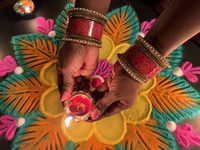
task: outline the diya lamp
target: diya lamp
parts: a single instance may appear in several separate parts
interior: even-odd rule
[[[34,3],[30,0],[19,0],[14,6],[13,8],[17,14],[24,16],[24,15],[31,14],[31,13],[34,9],[35,7]]]
[[[64,102],[64,110],[67,115],[69,115],[69,117],[65,120],[71,120],[73,117],[75,120],[75,122],[86,121],[91,115],[92,109],[94,105],[95,100],[92,98],[90,94],[85,92],[86,91],[74,91],[71,96],[70,100]]]

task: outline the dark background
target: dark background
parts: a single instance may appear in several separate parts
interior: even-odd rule
[[[44,17],[46,19],[53,19],[55,20],[62,10],[67,3],[71,3],[74,4],[74,0],[33,0],[35,5],[35,9],[31,15],[25,16],[21,16],[15,13],[13,9],[14,2],[17,0],[0,0],[0,60],[2,60],[8,55],[14,56],[14,51],[11,43],[10,43],[13,36],[26,34],[37,33],[36,28],[38,25],[35,20],[40,16]],[[109,11],[115,10],[114,9],[124,5],[129,4],[134,8],[137,14],[138,18],[140,22],[153,20],[151,19],[156,18],[160,15],[155,11],[154,7],[157,1],[158,0],[112,0]],[[200,66],[200,60],[199,58],[200,54],[200,50],[199,45],[189,40],[183,44],[184,51],[183,52],[183,61],[190,61],[195,66]],[[193,125],[199,135],[200,135],[200,126],[199,128],[200,120],[200,114],[193,119],[187,119],[182,123],[189,123]],[[0,150],[8,150],[11,148],[12,142],[5,139],[4,134],[0,136]],[[195,83],[188,82],[197,90],[200,91],[199,81]],[[199,147],[191,146],[186,149],[188,150],[193,149],[191,150],[199,149]],[[7,76],[0,78],[1,83]],[[185,149],[181,145],[178,149]],[[8,76],[12,74],[13,73],[9,73]],[[196,76],[200,79],[199,75]]]

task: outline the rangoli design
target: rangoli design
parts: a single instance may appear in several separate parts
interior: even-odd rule
[[[15,53],[17,64],[23,68],[24,72],[12,75],[0,84],[0,111],[5,114],[17,118],[24,118],[26,121],[15,134],[12,147],[13,150],[20,150],[31,149],[36,150],[43,149],[52,150],[56,149],[71,150],[81,150],[85,149],[96,150],[119,150],[136,149],[138,150],[151,149],[155,150],[160,149],[177,149],[177,144],[174,134],[166,128],[165,122],[172,121],[178,124],[184,119],[194,117],[200,111],[200,96],[184,79],[180,78],[172,73],[173,69],[180,64],[182,55],[182,45],[178,48],[167,57],[172,67],[171,69],[165,69],[141,88],[134,105],[130,108],[115,115],[93,123],[81,122],[77,123],[72,120],[67,128],[65,124],[66,114],[64,114],[63,107],[60,101],[60,97],[57,84],[57,78],[55,62],[57,61],[57,53],[62,44],[62,37],[64,37],[68,22],[68,17],[65,11],[74,5],[68,4],[58,17],[53,28],[56,34],[55,38],[47,35],[50,31],[45,30],[44,27],[40,27],[44,34],[35,33],[26,35],[14,36],[12,42]],[[109,71],[116,60],[116,54],[126,51],[132,43],[136,40],[136,36],[140,29],[139,22],[136,14],[132,7],[127,5],[108,13],[107,17],[109,20],[104,30],[102,40],[103,46],[100,50],[98,66],[96,68],[94,75],[99,76],[101,81],[106,79]],[[97,80],[95,80],[93,85],[97,85]]]

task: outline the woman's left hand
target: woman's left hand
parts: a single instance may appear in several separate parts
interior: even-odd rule
[[[141,83],[138,82],[134,79],[122,68],[118,62],[116,62],[111,71],[106,81],[99,86],[97,88],[92,94],[96,101],[98,101],[97,103],[94,107],[92,111],[92,117],[87,121],[90,122],[96,121],[115,114],[125,109],[127,109],[133,106],[134,102],[138,95],[139,91],[141,87]],[[99,98],[98,96],[103,94],[101,93],[104,93],[104,97],[99,100],[97,99]]]

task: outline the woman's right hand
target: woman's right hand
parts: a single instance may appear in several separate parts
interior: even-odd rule
[[[57,67],[58,77],[58,87],[61,94],[61,101],[68,100],[73,90],[74,85],[76,82],[76,87],[81,89],[82,88],[89,89],[91,78],[95,69],[97,62],[98,58],[99,50],[98,48],[94,46],[90,46],[78,43],[72,42],[65,42],[60,49],[58,53]]]

